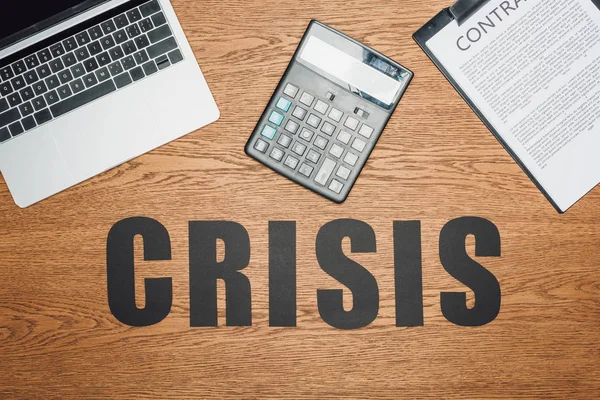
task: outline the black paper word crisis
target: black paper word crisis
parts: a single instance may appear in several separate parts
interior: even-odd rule
[[[251,283],[242,271],[250,262],[250,238],[245,228],[236,222],[224,221],[191,221],[189,225],[189,260],[190,326],[195,327],[217,327],[217,280],[223,280],[226,288],[226,326],[250,326],[252,322],[251,301]],[[141,234],[144,244],[144,260],[171,260],[171,245],[169,233],[158,221],[140,216],[118,221],[110,230],[107,241],[107,273],[108,301],[111,312],[122,323],[132,326],[147,326],[159,323],[170,313],[172,302],[172,278],[145,278],[145,308],[136,307],[134,287],[134,237]],[[375,253],[377,247],[376,236],[371,226],[359,220],[342,219],[329,222],[320,229],[316,238],[316,257],[322,269],[352,292],[353,306],[348,312],[343,305],[343,291],[339,289],[320,289],[316,292],[319,313],[327,324],[340,329],[354,329],[367,326],[377,317],[379,306],[379,290],[377,281],[371,273],[344,253],[341,242],[345,237],[350,239],[352,253]],[[490,220],[474,217],[464,217],[448,222],[441,231],[439,241],[440,261],[447,272],[475,293],[475,305],[471,309],[467,305],[465,292],[442,292],[440,298],[441,310],[447,320],[460,326],[480,326],[492,322],[499,313],[501,302],[501,288],[494,275],[466,254],[465,239],[469,234],[475,237],[475,254],[479,257],[499,257],[501,253],[501,239],[497,228]],[[421,243],[421,221],[395,221],[393,225],[396,316],[396,327],[423,326],[423,303]],[[271,221],[269,225],[269,313],[270,327],[296,327],[296,223],[292,221]],[[225,255],[221,261],[217,256],[217,239],[225,244]]]

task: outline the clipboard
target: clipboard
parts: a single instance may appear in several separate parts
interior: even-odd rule
[[[522,161],[511,148],[481,111],[467,95],[450,73],[447,71],[439,60],[427,46],[427,42],[449,24],[457,20],[459,26],[465,23],[472,15],[490,1],[488,0],[457,0],[455,4],[441,11],[421,28],[413,34],[413,38],[422,49],[480,119],[491,132],[509,154],[557,211],[561,214],[565,213],[558,205]],[[600,0],[589,0],[594,4],[600,9]]]

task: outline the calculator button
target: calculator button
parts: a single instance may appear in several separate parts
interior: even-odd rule
[[[359,131],[359,134],[368,139],[370,138],[374,131],[375,130],[371,127],[365,124],[363,124]]]
[[[314,108],[316,111],[324,115],[325,115],[329,107],[328,104],[320,100],[318,100]]]
[[[292,139],[288,136],[284,134],[281,134],[277,141],[277,143],[286,148],[288,148],[292,141]]]
[[[329,118],[330,118],[336,122],[340,122],[342,118],[343,114],[343,112],[335,108],[332,108],[329,114]]]
[[[366,142],[363,141],[363,140],[356,138],[353,143],[351,147],[360,152],[362,152],[366,146]]]
[[[325,122],[320,130],[324,133],[330,136],[334,133],[335,129],[335,126],[332,124],[328,122]]]
[[[284,119],[284,116],[281,114],[275,111],[273,111],[270,116],[268,121],[278,126],[280,126],[282,123]]]
[[[260,139],[258,139],[255,144],[254,148],[260,152],[263,153],[265,153],[268,148],[268,143]]]
[[[351,172],[351,170],[347,168],[342,165],[342,166],[339,167],[337,173],[336,171],[336,176],[337,176],[345,180],[347,180]]]
[[[345,126],[354,131],[358,127],[359,121],[356,119],[350,116],[349,115],[344,124]]]
[[[314,134],[313,132],[305,128],[304,128],[300,134],[299,137],[304,140],[308,142],[310,142],[311,141]]]
[[[298,159],[290,155],[288,155],[284,163],[287,166],[292,169],[296,169],[297,165],[298,165],[299,161]]]
[[[276,160],[277,161],[281,161],[284,155],[284,152],[281,150],[277,148],[273,148],[273,149],[270,154],[270,157]]]
[[[285,126],[285,130],[293,134],[295,134],[299,128],[299,124],[289,119]]]
[[[313,114],[311,114],[307,120],[307,124],[313,127],[314,128],[318,128],[321,122],[321,118],[318,117]]]
[[[284,112],[288,112],[292,104],[292,102],[288,100],[281,96],[276,105],[276,107],[284,111]]]
[[[305,92],[304,92],[300,98],[299,102],[309,107],[311,107],[314,101],[315,97]]]
[[[370,115],[369,113],[362,109],[357,107],[356,109],[355,107],[354,113],[361,118],[368,119],[368,118]]]
[[[322,150],[324,150],[326,147],[329,141],[319,135],[315,140],[314,145]]]
[[[335,161],[332,160],[328,158],[326,158],[322,165],[320,169],[317,173],[315,179],[316,182],[324,186],[327,182],[333,171],[336,165]]]
[[[296,142],[292,147],[292,151],[297,154],[297,155],[302,156],[306,150],[306,146],[298,142]]]
[[[313,172],[314,168],[310,166],[305,163],[303,163],[300,168],[299,171],[301,174],[307,177],[310,177],[311,173]]]
[[[344,185],[340,182],[334,179],[330,184],[329,187],[329,189],[338,194],[340,193],[343,188]]]
[[[274,138],[277,132],[276,129],[275,129],[268,125],[265,125],[265,126],[262,131],[261,134],[271,140]]]
[[[352,166],[356,166],[355,165],[359,157],[351,153],[347,153],[343,161]]]
[[[327,92],[326,97],[327,100],[332,101],[335,99],[335,94],[331,93],[332,92]]]
[[[351,138],[351,134],[343,130],[341,130],[337,136],[337,139],[341,142],[345,144],[348,144]]]
[[[296,106],[292,114],[294,117],[302,121],[305,117],[308,111],[298,106]]]
[[[330,154],[337,158],[339,158],[342,156],[344,149],[340,146],[336,144],[333,144],[329,151]]]
[[[295,86],[291,84],[287,84],[287,85],[284,90],[284,94],[292,98],[295,98],[299,90],[298,87]]]
[[[319,160],[321,155],[317,152],[311,149],[307,155],[306,157],[307,159],[308,160],[315,164],[318,163]]]

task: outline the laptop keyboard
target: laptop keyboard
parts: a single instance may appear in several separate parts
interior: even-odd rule
[[[183,60],[183,56],[157,0],[147,2],[139,1],[130,2],[69,30],[68,37],[58,39],[41,49],[37,48],[21,58],[5,66],[0,60],[0,142],[4,142],[111,93],[124,88]]]

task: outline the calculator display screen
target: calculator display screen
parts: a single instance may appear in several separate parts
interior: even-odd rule
[[[392,65],[387,61],[368,50],[353,43],[339,43],[346,46],[335,46],[316,36],[309,36],[299,55],[299,60],[354,93],[385,108],[391,108],[405,84],[405,78],[410,74],[406,71]]]

